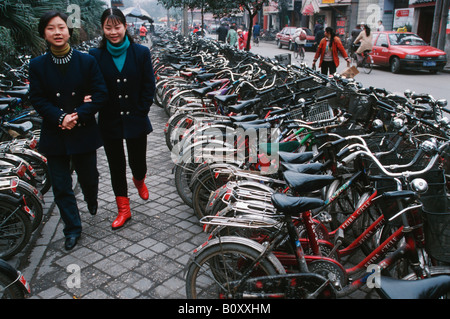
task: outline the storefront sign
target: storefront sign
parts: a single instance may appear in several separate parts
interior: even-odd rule
[[[404,8],[402,9],[396,9],[394,14],[393,29],[395,30],[398,28],[402,28],[406,26],[412,26],[414,21],[414,8]]]

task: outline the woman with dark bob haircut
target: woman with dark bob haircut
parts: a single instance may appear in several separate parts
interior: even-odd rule
[[[49,170],[55,201],[64,224],[65,245],[66,251],[74,248],[81,234],[82,229],[80,216],[72,185],[72,176],[71,163],[73,163],[89,212],[93,215],[97,213],[98,178],[96,150],[102,145],[100,133],[95,116],[105,103],[107,98],[107,88],[97,62],[92,56],[73,49],[69,43],[71,33],[67,24],[67,15],[52,10],[41,17],[38,27],[39,34],[47,42],[48,48],[47,53],[31,60],[29,68],[30,78],[30,100],[33,106],[43,119],[39,146],[39,150],[47,157]]]
[[[128,193],[126,171],[126,159],[124,147],[124,140],[127,148],[129,165],[131,169],[133,183],[137,189],[140,197],[144,200],[148,200],[149,192],[144,182],[147,171],[146,155],[148,134],[152,132],[152,127],[148,115],[153,99],[155,88],[155,78],[149,48],[133,42],[127,31],[126,19],[121,10],[113,8],[104,11],[101,17],[101,26],[104,34],[99,48],[89,51],[97,60],[106,82],[109,94],[107,106],[99,112],[99,124],[110,169],[112,186],[118,209],[118,214],[112,225],[113,230],[120,228],[131,218],[130,203]]]

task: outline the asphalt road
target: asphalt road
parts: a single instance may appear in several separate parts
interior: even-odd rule
[[[436,99],[446,99],[450,102],[450,72],[445,72],[434,74],[424,71],[404,71],[399,74],[393,74],[386,68],[375,66],[373,70],[370,74],[360,73],[354,79],[360,82],[366,87],[371,87],[384,88],[394,93],[402,93],[408,89],[417,93],[426,93],[430,94]],[[258,54],[272,58],[276,55],[282,54],[291,53],[291,58],[292,64],[299,64],[293,57],[293,52],[284,48],[280,49],[276,46],[275,42],[260,42],[259,46],[252,45],[251,51]],[[307,51],[304,62],[311,66],[315,52]],[[336,71],[341,72],[347,67],[344,59],[341,58],[341,63]]]

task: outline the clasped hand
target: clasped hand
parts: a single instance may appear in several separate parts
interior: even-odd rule
[[[70,113],[72,114],[68,114],[64,117],[63,121],[59,127],[64,130],[70,130],[74,128],[77,124],[78,120],[78,114],[76,113]],[[92,97],[91,95],[87,95],[84,99],[84,103],[87,103],[92,102]]]
[[[78,114],[76,113],[70,113],[72,114],[67,114],[64,118],[61,124],[59,127],[64,130],[69,130],[73,129],[76,125],[78,120]]]

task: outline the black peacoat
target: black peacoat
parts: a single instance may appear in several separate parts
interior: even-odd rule
[[[127,51],[126,59],[121,73],[117,68],[110,53],[106,49],[91,49],[90,54],[94,56],[97,60],[106,82],[109,94],[109,98],[106,107],[99,112],[99,124],[103,138],[118,138],[123,139],[132,138],[136,138],[149,133],[153,130],[148,114],[152,103],[155,90],[155,80],[150,51],[147,47],[132,42]]]
[[[29,68],[30,90],[30,100],[34,108],[43,117],[39,147],[40,152],[46,155],[68,155],[85,153],[93,151],[102,146],[102,141],[99,128],[96,121],[95,114],[104,106],[107,99],[107,90],[105,82],[96,60],[90,55],[73,50],[73,55],[64,74],[52,60],[51,54],[47,53],[31,60]],[[79,119],[77,125],[71,130],[62,130],[59,126],[59,119],[64,112],[68,114],[77,112]],[[84,98],[87,94],[92,96],[92,102],[84,103]]]

